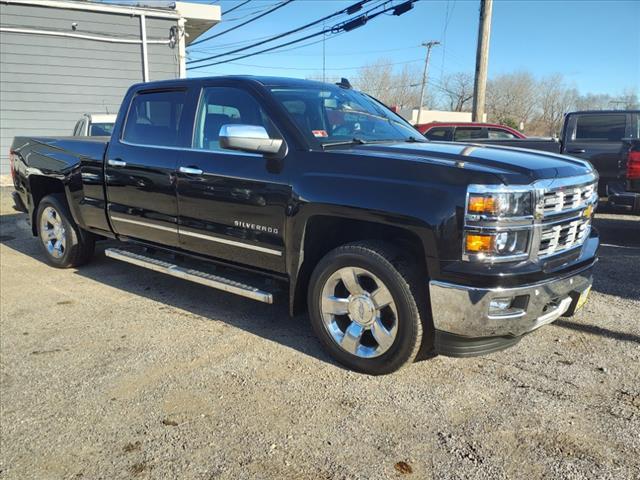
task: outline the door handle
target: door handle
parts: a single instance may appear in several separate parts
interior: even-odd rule
[[[119,159],[109,159],[108,161],[108,165],[114,167],[124,167],[127,165],[126,162]]]
[[[182,173],[192,175],[202,175],[204,171],[200,169],[195,167],[179,167],[179,172]]]
[[[578,149],[567,150],[569,151],[566,153],[581,154],[587,152],[585,151],[587,150],[583,149],[578,148]]]

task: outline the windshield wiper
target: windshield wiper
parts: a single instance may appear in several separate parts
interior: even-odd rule
[[[408,143],[427,143],[429,142],[425,139],[420,139],[420,140],[413,136],[408,136],[404,141]]]
[[[350,140],[323,143],[322,145],[323,149],[327,147],[337,146],[356,145],[362,145],[368,143],[367,141],[357,137],[354,137]]]

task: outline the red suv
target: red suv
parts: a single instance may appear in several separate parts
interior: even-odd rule
[[[503,125],[486,123],[460,122],[433,122],[431,123],[416,125],[416,127],[427,139],[435,141],[467,141],[479,139],[522,139],[527,138],[523,134],[512,128]]]

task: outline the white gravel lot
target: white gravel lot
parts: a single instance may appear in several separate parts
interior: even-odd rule
[[[57,270],[46,266],[23,216],[10,208],[9,189],[1,188],[0,233],[0,479],[388,479],[640,479],[640,217],[599,213],[596,222],[604,244],[592,296],[583,311],[526,337],[514,348],[484,357],[457,359],[439,357],[417,363],[391,376],[369,377],[344,370],[322,352],[305,317],[289,319],[284,305],[270,307],[104,258],[100,247],[93,263],[78,270]]]

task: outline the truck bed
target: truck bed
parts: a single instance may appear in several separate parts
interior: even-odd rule
[[[79,164],[81,160],[86,159],[102,162],[110,137],[68,137],[15,137],[11,150],[19,154],[27,166],[40,169],[45,173],[62,173]]]

